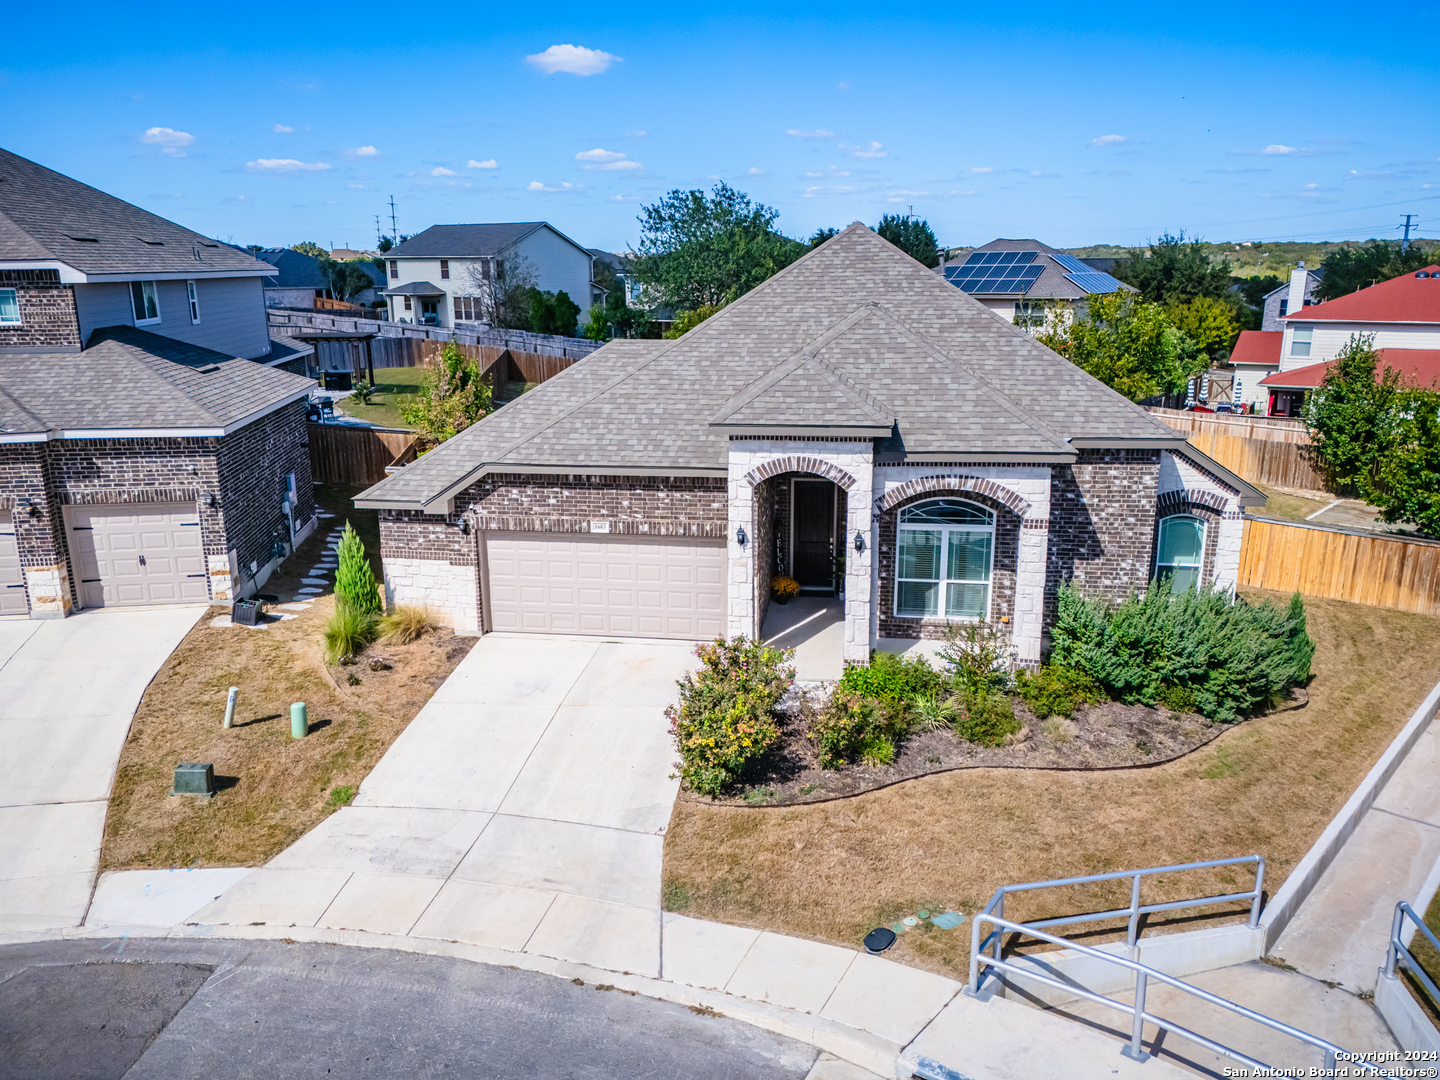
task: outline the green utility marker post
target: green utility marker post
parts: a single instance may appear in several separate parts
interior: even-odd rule
[[[238,687],[232,687],[229,688],[223,727],[227,729],[233,728],[234,717],[238,693]]]
[[[308,730],[307,708],[305,702],[297,702],[291,705],[291,721],[292,737],[297,739],[306,737]]]

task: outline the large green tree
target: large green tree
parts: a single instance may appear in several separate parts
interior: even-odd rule
[[[1092,296],[1085,309],[1070,321],[1062,309],[1053,310],[1037,339],[1131,400],[1138,401],[1163,394],[1181,394],[1188,379],[1206,368],[1206,356],[1172,323],[1163,304],[1148,302],[1127,291]]]
[[[779,211],[751,200],[749,196],[720,181],[708,196],[703,190],[672,190],[655,203],[641,208],[641,238],[633,261],[636,275],[660,305],[679,311],[730,303],[797,259],[805,250],[805,245],[774,230]]]
[[[341,262],[330,259],[327,255],[318,260],[320,273],[327,282],[338,300],[348,301],[366,289],[374,287],[375,283],[370,274],[364,269],[363,260]]]
[[[1399,242],[1376,240],[1359,247],[1337,249],[1326,256],[1321,265],[1321,280],[1315,290],[1317,298],[1322,301],[1333,299],[1386,280],[1421,269],[1436,261],[1435,255],[1414,245],[1402,254]]]
[[[1146,249],[1133,249],[1128,258],[1118,263],[1112,271],[1113,276],[1135,287],[1146,301],[1169,304],[1185,304],[1199,297],[1225,299],[1231,287],[1231,265],[1228,260],[1211,261],[1203,241],[1196,237],[1188,237],[1182,229],[1178,234],[1164,233]]]
[[[926,219],[905,215],[888,214],[883,216],[876,230],[878,235],[895,245],[928,268],[934,268],[939,264],[940,256],[936,238]]]

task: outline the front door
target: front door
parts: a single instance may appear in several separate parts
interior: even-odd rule
[[[793,548],[792,557],[793,575],[802,589],[831,591],[834,586],[833,555],[833,532],[835,513],[835,485],[827,480],[794,480],[793,487],[792,527]]]

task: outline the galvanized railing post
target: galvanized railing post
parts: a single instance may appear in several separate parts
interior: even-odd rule
[[[969,989],[972,995],[978,993],[980,939],[980,927],[983,911],[972,920],[972,938],[970,956]]]
[[[1143,1048],[1143,1031],[1145,1012],[1145,1005],[1148,977],[1146,972],[1142,970],[1136,973],[1131,1040],[1129,1046],[1123,1051],[1125,1055],[1139,1062],[1145,1061],[1148,1057]]]
[[[1140,901],[1141,875],[1137,873],[1132,880],[1132,884],[1129,921],[1128,920],[1127,943],[1131,948],[1135,947],[1138,936],[1138,925]]]
[[[1003,928],[997,924],[994,924],[995,939],[993,951],[994,960],[998,963],[1003,960],[1002,952],[1003,942]],[[998,893],[994,913],[998,918],[1004,918],[1004,911],[1005,893],[1002,891]]]
[[[1261,910],[1261,904],[1263,893],[1263,885],[1265,866],[1265,861],[1262,855],[1258,857],[1255,885],[1255,893],[1252,903],[1249,925],[1252,929],[1257,927]]]
[[[1392,925],[1383,974],[1388,978],[1395,978],[1398,953],[1403,924],[1403,902],[1397,904],[1392,917]]]

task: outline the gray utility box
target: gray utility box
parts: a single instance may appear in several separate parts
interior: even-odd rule
[[[236,600],[232,607],[232,622],[239,625],[252,626],[257,625],[261,610],[261,602],[257,600]]]
[[[215,790],[213,763],[182,763],[176,767],[174,774],[174,785],[171,795],[194,795],[213,797]]]

